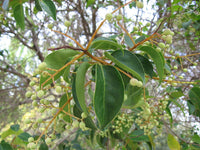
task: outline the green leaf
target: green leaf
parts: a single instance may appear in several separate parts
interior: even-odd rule
[[[145,52],[153,59],[154,64],[155,62],[157,72],[160,79],[158,80],[161,82],[163,78],[164,72],[164,68],[165,64],[164,60],[164,56],[158,52],[153,48],[149,46],[143,46],[138,49]]]
[[[189,91],[189,95],[190,101],[188,101],[188,104],[190,113],[191,113],[197,116],[200,116],[200,88],[198,87],[194,87]]]
[[[142,96],[143,90],[143,88],[134,86],[132,86],[129,84],[128,83],[126,95],[127,95],[127,100],[126,98],[123,105],[127,107],[131,107],[136,105],[140,100]]]
[[[15,125],[11,125],[10,128],[11,129],[14,131],[18,131],[20,129],[20,125],[16,124]]]
[[[0,146],[0,150],[13,150],[13,149],[10,144],[6,142],[3,140],[2,142],[1,140]]]
[[[85,76],[87,71],[90,66],[91,65],[87,62],[85,62],[81,64],[77,71],[76,76],[76,80],[75,84],[76,88],[76,92],[77,98],[79,102],[80,106],[83,111],[84,112],[88,113],[86,104],[85,99]]]
[[[90,49],[98,49],[107,50],[114,49],[112,50],[122,49],[122,46],[116,42],[108,38],[102,37],[95,39],[92,43],[90,47]]]
[[[95,2],[95,0],[87,0],[87,3],[86,8],[94,4]]]
[[[133,47],[134,45],[132,41],[128,35],[125,35],[124,39],[126,44],[130,47]]]
[[[28,138],[32,136],[28,133],[26,132],[24,132],[20,134],[19,133],[18,138],[19,138],[24,141],[27,142],[28,142]]]
[[[16,22],[23,31],[25,27],[25,21],[24,14],[23,5],[19,3],[18,5],[13,8],[13,14]]]
[[[40,5],[39,0],[35,0],[35,7],[38,11],[42,11],[42,9]]]
[[[59,106],[61,108],[68,100],[68,99],[66,94],[65,94],[63,95],[62,96],[60,99]],[[63,120],[67,121],[65,122],[70,122],[70,116],[65,114],[66,113],[62,112],[60,113],[64,114],[64,116]],[[66,112],[68,112],[68,103],[64,108],[63,110]]]
[[[41,143],[39,149],[40,150],[48,150],[48,147],[46,143]]]
[[[151,62],[145,57],[141,55],[137,54],[135,54],[142,64],[143,68],[144,68],[144,72],[152,78],[153,76],[153,72],[154,74],[153,70],[153,66]]]
[[[196,143],[200,144],[200,136],[198,134],[194,134],[193,138],[192,136],[192,141]]]
[[[132,141],[137,142],[149,142],[150,141],[148,136],[146,135],[144,135],[144,131],[142,130],[135,130],[135,131],[131,133],[130,137]]]
[[[95,111],[100,127],[103,128],[115,117],[120,110],[121,107],[123,102],[124,96],[124,87],[122,78],[120,74],[116,68],[112,66],[108,66],[96,65],[96,73],[95,77],[96,85],[94,99],[94,107]]]
[[[184,96],[184,94],[180,91],[176,92],[172,92],[170,95],[171,97],[176,99],[182,96]]]
[[[69,81],[70,77],[69,79],[70,70],[70,66],[67,66],[63,74],[63,78],[68,84],[70,80]]]
[[[39,0],[39,3],[43,10],[47,12],[47,14],[51,16],[55,21],[56,19],[56,8],[54,4],[51,0]]]
[[[170,149],[171,150],[180,150],[180,145],[176,138],[171,134],[168,134],[168,139],[167,140],[168,146]]]
[[[8,130],[4,131],[1,135],[1,139],[5,139],[7,137],[11,135],[18,135],[24,132],[20,129],[17,131],[15,131],[10,128]]]
[[[130,73],[134,76],[140,80],[142,80],[144,83],[145,75],[144,70],[142,65],[140,61],[135,54],[133,54],[130,52],[126,50],[123,51],[119,50],[118,51],[114,51],[111,55],[107,52],[105,52],[105,56],[115,63],[115,65],[119,66],[122,69]]]
[[[135,41],[136,44],[144,40],[145,40],[145,36],[143,35],[141,36],[137,39]]]
[[[54,69],[58,70],[59,69],[67,63],[70,59],[72,57],[78,54],[80,52],[69,49],[61,49],[63,50],[59,50],[54,52],[50,54],[45,58],[44,62],[46,62],[48,68]],[[65,70],[64,69],[61,71],[56,75],[55,74],[54,80],[56,80],[63,74]],[[49,75],[48,77],[45,77],[41,76],[40,81],[40,85],[45,82],[49,77],[50,79]],[[46,83],[43,85],[45,86],[52,83],[52,79],[51,79]],[[54,71],[49,70],[47,71],[51,74],[53,74],[56,72]]]
[[[189,97],[191,101],[194,105],[196,109],[200,109],[200,88],[198,87],[193,87],[189,92]]]

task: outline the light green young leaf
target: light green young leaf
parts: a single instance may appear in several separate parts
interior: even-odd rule
[[[122,78],[120,74],[116,68],[112,66],[108,66],[96,65],[95,77],[96,85],[94,99],[94,107],[95,111],[100,127],[103,128],[115,117],[120,110],[121,107],[123,102],[124,96],[124,86]]]
[[[47,12],[47,14],[51,16],[55,21],[56,19],[56,8],[54,4],[51,0],[39,0],[39,3],[43,10]]]
[[[167,140],[168,146],[170,149],[171,150],[180,150],[180,145],[176,138],[171,134],[168,134],[168,139]]]

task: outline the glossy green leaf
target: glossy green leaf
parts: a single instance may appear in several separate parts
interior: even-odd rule
[[[159,81],[161,82],[163,78],[164,72],[164,65],[165,67],[164,56],[160,53],[158,52],[153,48],[149,46],[143,46],[139,48],[140,50],[146,52],[152,59],[156,66],[156,68],[158,75],[160,79]]]
[[[59,106],[61,108],[68,100],[67,95],[65,94],[63,95],[62,96],[60,99]],[[63,120],[67,121],[65,122],[70,122],[70,116],[65,114],[66,113],[62,112],[60,113],[64,114]],[[63,110],[66,112],[67,112],[71,113],[68,111],[68,105],[66,105]]]
[[[127,100],[126,98],[123,105],[127,107],[132,107],[136,105],[139,101],[140,100],[141,100],[143,92],[143,88],[135,86],[130,86],[132,85],[128,84],[126,93],[127,97]]]
[[[76,87],[76,92],[77,98],[79,102],[80,106],[83,111],[84,112],[88,113],[86,104],[85,99],[85,76],[87,71],[90,66],[91,65],[87,62],[85,62],[81,64],[77,71],[76,76],[76,83],[75,81]]]
[[[51,0],[39,0],[39,3],[42,9],[46,12],[47,12],[47,14],[51,16],[55,21],[56,19],[56,8],[54,4]]]
[[[46,62],[48,68],[54,69],[58,70],[59,69],[67,63],[70,59],[72,57],[78,54],[79,52],[69,49],[62,49],[64,50],[59,50],[54,52],[50,54],[45,58],[44,62]],[[56,76],[55,74],[54,80],[56,80],[63,74],[65,70],[60,71]],[[49,77],[45,77],[41,76],[40,81],[40,85],[46,81]],[[51,79],[43,86],[45,86],[52,83],[52,79]],[[51,74],[53,74],[56,72],[54,71],[49,70],[47,71]]]
[[[107,52],[105,52],[105,56],[115,63],[115,65],[116,65],[122,69],[130,73],[134,76],[140,80],[142,80],[144,83],[145,75],[144,70],[142,65],[140,61],[135,54],[133,54],[130,52],[126,50],[122,51],[118,50],[119,51],[114,51],[111,55]]]
[[[14,17],[17,24],[18,26],[19,24],[19,26],[23,31],[25,27],[25,21],[24,14],[23,5],[19,3],[18,5],[14,7],[13,12]]]
[[[167,140],[168,146],[170,149],[171,150],[180,150],[180,145],[176,138],[171,134],[168,134],[168,136]]]
[[[90,47],[90,49],[98,49],[107,50],[114,49],[112,50],[122,49],[122,46],[116,42],[108,38],[102,37],[95,39],[92,43]]]
[[[103,128],[115,117],[120,110],[121,107],[123,102],[124,96],[124,86],[122,78],[120,74],[116,68],[112,66],[108,66],[96,65],[96,73],[95,77],[96,85],[94,99],[94,107],[95,111],[100,127]]]
[[[144,72],[152,78],[153,76],[153,72],[154,74],[153,70],[153,66],[151,62],[145,57],[139,54],[135,54],[142,64],[143,68],[144,68]]]

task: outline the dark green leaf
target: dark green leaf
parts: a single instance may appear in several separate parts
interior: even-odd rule
[[[24,132],[19,135],[18,136],[20,139],[26,142],[28,142],[28,138],[32,136],[26,132]]]
[[[122,69],[130,73],[134,76],[140,80],[142,80],[144,83],[145,75],[144,70],[142,65],[140,61],[135,54],[133,54],[130,52],[126,50],[122,51],[118,50],[119,51],[115,51],[110,55],[109,53],[105,52],[105,56],[115,63],[115,65],[119,66]]]
[[[64,66],[70,59],[72,57],[78,54],[79,52],[69,49],[62,49],[64,50],[59,50],[54,52],[50,54],[45,58],[44,62],[46,62],[48,68],[55,69],[57,70]],[[46,80],[50,78],[51,77],[45,77],[41,76],[40,81],[40,85],[46,81]],[[60,71],[56,76],[55,74],[54,80],[56,80],[63,74],[65,70]],[[52,79],[51,79],[46,83],[43,85],[45,86],[49,84],[52,83]],[[47,71],[51,74],[53,74],[56,72],[54,71],[49,70]]]
[[[187,104],[189,109],[189,113],[190,115],[194,113],[195,111],[195,107],[190,100],[187,100]]]
[[[39,0],[39,3],[43,10],[47,12],[47,14],[51,16],[55,21],[56,19],[56,8],[54,4],[51,0]]]
[[[165,64],[164,60],[164,56],[158,52],[153,48],[149,46],[143,46],[139,48],[140,50],[145,52],[150,55],[150,56],[153,60],[154,64],[155,62],[157,72],[160,79],[160,83],[162,81],[164,73],[164,68]]]
[[[189,96],[190,100],[188,104],[191,104],[187,106],[190,106],[189,109],[190,112],[193,112],[194,115],[199,116],[200,116],[200,88],[198,87],[193,87],[189,92]],[[195,106],[195,111],[194,109]]]
[[[24,14],[23,5],[19,3],[18,5],[14,7],[13,14],[16,21],[17,25],[19,25],[19,26],[23,31],[25,27],[25,23],[24,20],[25,22]]]
[[[59,106],[61,108],[68,100],[67,95],[65,94],[63,95],[62,96],[60,99]],[[64,114],[64,118],[63,118],[66,122],[70,122],[70,116],[66,115],[64,112],[60,112]],[[66,112],[67,112],[71,113],[68,111],[68,103],[64,108],[63,110]]]
[[[147,142],[150,141],[148,136],[146,135],[144,135],[144,131],[142,130],[134,130],[136,131],[132,132],[130,136],[132,141],[137,142],[145,142],[143,141]]]
[[[189,92],[189,97],[191,101],[195,107],[196,109],[200,109],[200,88],[197,87],[193,87]]]
[[[88,113],[86,104],[85,99],[85,76],[87,71],[90,66],[91,65],[87,62],[85,62],[81,64],[77,71],[76,76],[76,83],[75,81],[77,99],[78,99],[81,109],[85,112]]]
[[[11,129],[14,131],[18,131],[20,129],[20,125],[16,124],[15,125],[11,125],[10,128]]]
[[[48,147],[46,143],[41,143],[39,149],[40,150],[48,150]]]
[[[124,87],[122,78],[120,74],[117,69],[116,69],[112,66],[108,66],[96,65],[96,74],[95,78],[96,84],[94,99],[94,106],[95,112],[101,128],[103,128],[116,116],[120,109],[122,105],[124,97]]]
[[[35,0],[35,7],[38,11],[42,11],[42,9],[40,5],[39,0]]]
[[[3,140],[2,142],[1,140],[0,147],[1,148],[3,149],[1,150],[13,150],[13,149],[10,144],[6,142]]]
[[[141,55],[137,54],[135,54],[142,64],[143,67],[146,74],[149,75],[152,79],[153,76],[153,72],[154,74],[153,70],[153,66],[151,62],[145,57]]]
[[[102,37],[95,39],[92,43],[90,47],[90,49],[100,49],[105,50],[114,49],[112,50],[122,49],[122,46],[116,42],[108,38]]]

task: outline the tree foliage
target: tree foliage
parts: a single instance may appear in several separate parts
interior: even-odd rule
[[[149,0],[143,2],[134,0],[128,2],[103,0],[99,1],[88,0],[84,1],[36,0],[32,1],[24,0],[4,0],[1,4],[0,36],[10,35],[12,42],[8,49],[1,49],[0,54],[0,79],[2,84],[0,92],[2,99],[0,111],[6,117],[0,123],[3,128],[6,124],[11,128],[4,128],[1,132],[1,149],[73,149],[159,149],[165,146],[172,150],[186,149],[200,149],[198,126],[195,128],[192,122],[199,123],[200,102],[199,71],[199,15],[199,3],[192,0],[185,1],[177,0],[158,0],[153,2],[152,7]],[[145,12],[152,10],[151,19],[145,17]],[[103,11],[107,11],[101,19]],[[11,120],[16,124],[10,124]],[[18,119],[24,120],[19,123]]]

